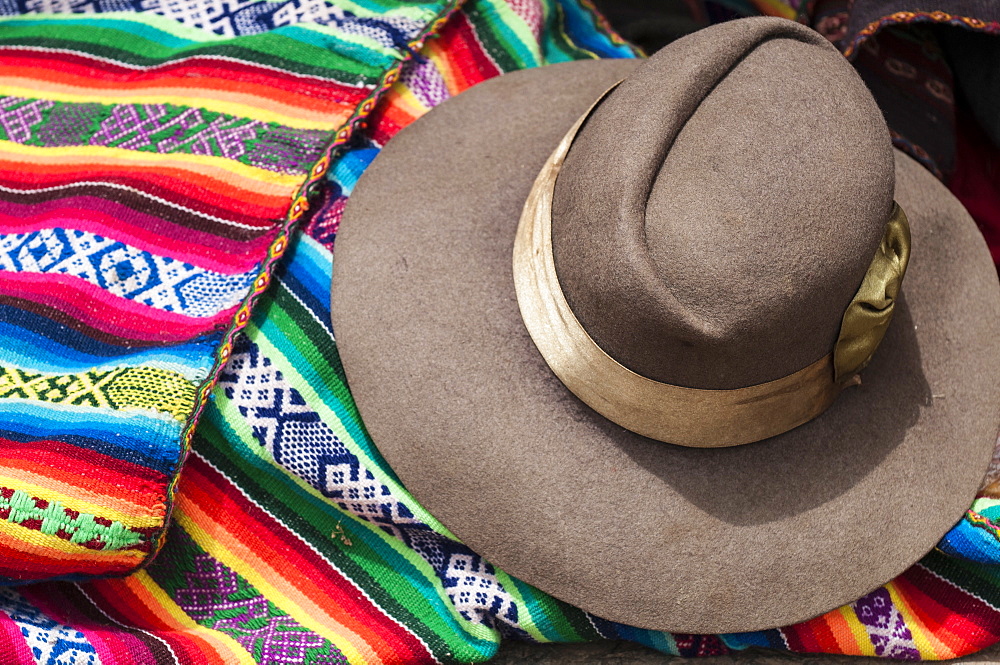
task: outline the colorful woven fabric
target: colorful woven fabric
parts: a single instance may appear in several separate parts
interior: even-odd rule
[[[451,95],[504,71],[574,58],[631,56],[631,50],[599,27],[588,9],[571,0],[469,0],[445,22],[409,34],[439,31],[414,53],[394,52],[403,70],[363,82],[321,154],[338,144],[334,159],[300,173],[304,186],[312,175],[330,175],[313,200],[311,217],[300,216],[305,204],[289,195],[290,219],[274,222],[278,239],[293,215],[305,220],[286,245],[253,244],[266,279],[255,278],[249,293],[260,293],[247,314],[247,295],[213,334],[178,343],[134,345],[118,356],[75,343],[96,338],[86,328],[55,323],[50,311],[4,304],[21,318],[0,317],[0,332],[11,339],[0,374],[0,421],[12,428],[2,470],[19,482],[0,490],[0,513],[11,531],[37,532],[69,553],[142,558],[157,544],[161,526],[136,524],[127,504],[158,492],[177,465],[185,430],[215,380],[177,484],[171,523],[159,553],[144,569],[124,577],[81,582],[50,581],[0,590],[0,662],[105,665],[177,663],[383,663],[480,662],[493,654],[502,638],[553,643],[624,637],[680,656],[714,655],[757,646],[808,653],[838,653],[932,659],[966,654],[1000,640],[1000,571],[1000,547],[996,487],[988,487],[961,523],[919,565],[866,597],[812,621],[778,630],[722,636],[672,635],[612,624],[577,610],[496,569],[458,541],[407,493],[368,437],[346,385],[328,318],[331,253],[344,204],[365,167],[399,129]],[[250,2],[210,14],[178,9],[174,20],[224,36],[255,37],[306,5],[269,3],[267,16]],[[241,251],[220,240],[213,251],[190,250],[191,260],[139,243],[150,230],[173,227],[115,213],[101,216],[120,245],[198,266],[206,273],[234,275],[207,261],[225,262]],[[53,575],[51,547],[9,564],[12,568],[43,562],[36,576]],[[128,492],[95,491],[90,503],[117,511],[98,515],[80,509],[84,489],[124,487]],[[171,424],[174,445],[150,446],[152,422]],[[74,207],[70,220],[119,198],[95,195]],[[344,0],[324,6],[342,22],[359,10],[357,3]],[[343,62],[367,61],[384,46],[371,39]],[[98,229],[62,225],[66,239],[105,237]],[[228,164],[285,177],[288,172],[213,154]],[[99,0],[64,9],[130,9],[129,4]],[[183,302],[189,310],[212,298],[226,302],[216,289]],[[382,6],[381,20],[416,5]],[[106,287],[73,274],[78,289]],[[49,279],[66,273],[39,268],[30,276]],[[142,300],[143,313],[175,312]],[[134,99],[120,105],[168,104],[166,100]],[[199,154],[192,149],[167,152],[171,159]],[[92,137],[100,132],[90,124],[76,135]],[[173,209],[142,204],[142,214]],[[11,229],[11,236],[50,228]],[[35,92],[18,92],[18,99],[39,99]],[[95,118],[114,105],[101,100]],[[247,121],[272,122],[247,111]]]
[[[451,2],[398,3],[363,0],[343,6],[252,1],[236,3],[0,3],[0,36],[0,349],[0,580],[11,582],[127,573],[144,563],[160,544],[178,467],[185,454],[194,422],[252,304],[269,283],[271,268],[287,247],[289,227],[305,212],[325,173],[331,149],[344,143],[404,62],[454,6]]]

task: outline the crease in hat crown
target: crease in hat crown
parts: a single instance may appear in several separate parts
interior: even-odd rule
[[[568,133],[556,164],[549,160],[548,192],[542,204],[551,208],[549,251],[553,277],[547,289],[565,296],[568,314],[549,305],[540,323],[531,324],[515,252],[515,277],[522,316],[543,357],[567,387],[602,415],[640,434],[675,443],[705,447],[741,444],[779,434],[821,414],[855,375],[833,376],[833,352],[862,283],[871,286],[870,271],[899,265],[899,256],[880,254],[894,222],[906,218],[893,202],[893,159],[886,125],[871,95],[843,57],[817,33],[787,20],[759,19],[752,30],[719,31],[720,41],[679,49],[666,48],[637,69],[581,118],[582,129]],[[586,339],[574,348],[565,327],[577,321]],[[645,426],[649,412],[682,426]],[[875,345],[886,329],[893,299],[889,296]],[[527,242],[525,224],[532,201],[528,199],[517,243]],[[586,354],[608,357],[597,362],[578,362]],[[580,352],[589,340],[598,351]],[[533,198],[546,175],[544,170],[536,182]]]

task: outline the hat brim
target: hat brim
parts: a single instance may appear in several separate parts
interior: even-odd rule
[[[571,394],[548,369],[522,325],[512,279],[512,247],[521,208],[538,170],[570,125],[608,86],[630,73],[635,61],[592,61],[521,71],[486,82],[446,102],[396,136],[366,171],[351,197],[336,241],[332,301],[333,325],[349,385],[372,439],[413,496],[470,547],[510,574],[602,618],[646,628],[689,633],[739,632],[793,624],[857,599],[895,577],[926,554],[969,507],[989,464],[1000,424],[1000,287],[989,253],[972,219],[936,178],[898,151],[896,199],[909,216],[914,249],[896,316],[860,387],[848,389],[825,415],[790,432],[755,444],[723,449],[689,449],[643,438],[604,419]]]

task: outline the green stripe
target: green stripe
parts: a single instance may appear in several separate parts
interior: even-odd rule
[[[213,607],[211,615],[191,618],[200,625],[220,632],[235,638],[245,637],[249,631],[263,627],[276,617],[290,617],[246,580],[213,558],[216,564],[232,575],[230,582],[234,583],[235,591],[214,587],[198,586],[196,581],[189,580],[186,574],[201,570],[195,557],[209,555],[197,545],[188,533],[174,523],[170,530],[167,541],[160,553],[147,570],[153,580],[177,603],[179,591],[194,588],[201,593],[215,595],[220,603],[225,603],[230,606],[223,609]],[[312,658],[320,658],[341,653],[329,640],[323,639],[323,646],[305,648],[302,654],[304,663],[314,662]],[[248,644],[241,643],[257,662],[262,662],[265,655],[262,650],[265,641],[257,639]],[[257,608],[261,599],[265,600],[266,616],[247,616],[246,609],[251,603]],[[282,622],[281,627],[282,632],[315,634],[296,621],[297,628]]]
[[[480,41],[490,56],[504,72],[508,72],[540,65],[541,55],[536,45],[532,43],[533,49],[527,46],[526,41],[534,42],[525,24],[506,4],[502,4],[502,8],[483,2],[478,2],[466,9],[466,14]],[[521,30],[521,34],[512,30],[511,25],[517,25]],[[528,40],[523,38],[526,33]]]
[[[296,29],[280,29],[267,33],[205,44],[191,44],[181,47],[170,47],[131,33],[101,25],[93,25],[82,31],[79,26],[61,24],[57,26],[31,25],[5,25],[0,32],[0,44],[15,46],[33,46],[81,52],[132,65],[149,66],[193,56],[223,56],[253,64],[261,64],[299,74],[321,77],[354,85],[375,86],[384,70],[393,63],[392,59],[363,63],[334,51],[338,44],[331,36],[319,45],[306,44],[281,32],[297,33]]]
[[[272,345],[276,352],[288,359],[289,369],[286,375],[299,375],[304,393],[313,392],[316,402],[325,405],[335,419],[326,422],[342,428],[346,436],[360,448],[365,458],[374,466],[384,469],[390,469],[368,435],[347,385],[339,355],[328,331],[315,322],[311,315],[281,284],[272,289],[273,298],[262,304],[255,313],[251,323],[260,333],[259,343]],[[399,486],[398,477],[390,470],[386,474],[392,485]]]
[[[601,638],[583,611],[555,598],[516,578],[504,573],[502,580],[505,587],[519,598],[523,608],[529,611],[532,620],[546,641],[557,642],[576,642],[593,640]]]
[[[328,345],[321,342],[329,339],[329,334],[279,282],[271,292],[273,300],[267,303],[265,312],[260,313],[264,328],[258,332],[251,331],[252,338],[261,348],[262,353],[269,358],[289,381],[297,370],[303,372],[303,382],[315,389],[322,385],[329,387],[328,380],[332,363],[340,364],[333,342]],[[498,571],[497,575],[504,587],[514,598],[520,609],[519,624],[536,639],[542,641],[577,641],[597,636],[581,612],[569,607]],[[354,404],[344,385],[340,384],[349,405],[350,414],[338,413],[338,423],[323,418],[330,426],[360,424]],[[371,460],[377,466],[370,469],[378,476],[391,468],[373,448],[375,455]],[[580,621],[569,623],[564,615],[567,609],[580,615]],[[399,483],[395,476],[378,480],[390,485]],[[357,444],[357,439],[344,441],[353,447]],[[321,346],[330,350],[326,355],[318,351]],[[433,527],[438,521],[424,518]],[[416,502],[411,500],[407,505],[413,510]],[[587,628],[575,631],[576,624]],[[297,380],[294,384],[305,390],[307,386],[300,386]],[[322,399],[326,404],[330,405],[329,399]],[[269,349],[271,343],[275,348]]]
[[[277,467],[270,457],[259,454],[262,450],[224,396],[217,394],[216,402],[208,409],[195,449],[268,513],[311,545],[344,574],[369,594],[374,603],[424,640],[439,658],[447,654],[466,660],[489,658],[496,649],[498,638],[490,629],[464,621],[458,616],[428,563],[399,540],[384,533],[376,525],[339,510],[305,483]],[[406,584],[392,584],[387,579],[387,574],[400,576]],[[350,546],[339,539],[340,532],[349,540]],[[221,429],[204,426],[209,422]],[[338,537],[330,537],[337,529]]]
[[[995,608],[1000,608],[1000,566],[986,565],[976,562],[965,561],[957,558],[951,557],[935,549],[925,556],[919,563],[951,583],[961,588],[964,592],[978,597]]]

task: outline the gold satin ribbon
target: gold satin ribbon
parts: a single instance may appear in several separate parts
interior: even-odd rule
[[[731,390],[706,390],[661,383],[635,373],[606,354],[587,333],[570,308],[556,275],[551,242],[551,207],[556,178],[578,130],[597,104],[615,87],[611,87],[571,127],[542,168],[525,203],[516,236],[513,255],[515,289],[522,318],[531,337],[548,366],[569,390],[601,415],[635,433],[662,441],[692,447],[727,447],[753,442],[783,433],[813,419],[829,407],[844,387],[858,382],[857,373],[867,364],[887,329],[909,256],[909,231],[905,215],[895,203],[883,240],[858,292],[844,313],[841,333],[833,351],[800,371],[770,382]]]
[[[857,374],[868,364],[889,326],[910,255],[910,232],[906,215],[896,202],[886,226],[882,240],[858,291],[844,312],[839,336],[833,351],[835,379],[839,381]]]

